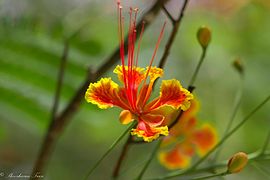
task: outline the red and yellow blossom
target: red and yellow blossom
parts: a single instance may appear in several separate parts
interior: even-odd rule
[[[192,100],[190,109],[183,113],[181,117],[178,121],[176,125],[170,130],[170,135],[165,138],[162,143],[161,150],[159,154],[159,159],[162,164],[169,169],[180,169],[185,168],[189,166],[192,158],[196,152],[200,156],[202,156],[208,152],[212,148],[213,148],[217,141],[217,137],[215,129],[211,125],[206,123],[198,126],[197,122],[196,115],[199,108],[198,102],[196,100]]]
[[[110,78],[103,78],[99,81],[95,83],[90,83],[85,95],[85,99],[89,102],[95,104],[102,109],[106,109],[115,106],[122,108],[123,110],[120,114],[120,122],[123,124],[127,124],[134,120],[138,121],[136,129],[132,129],[131,134],[140,137],[149,142],[155,139],[161,135],[168,135],[168,127],[162,124],[164,121],[168,112],[167,108],[174,109],[178,109],[187,110],[190,105],[190,100],[193,99],[193,95],[187,90],[182,87],[179,81],[175,79],[169,80],[163,80],[161,84],[159,96],[151,101],[149,101],[153,88],[154,82],[159,78],[163,76],[163,69],[157,67],[153,67],[152,64],[154,59],[164,31],[165,23],[159,37],[152,57],[149,66],[145,68],[138,67],[138,57],[142,36],[144,29],[144,24],[142,27],[137,48],[135,54],[136,23],[137,9],[130,9],[130,17],[128,43],[127,62],[125,62],[125,53],[123,31],[123,23],[122,8],[119,2],[118,4],[120,52],[121,65],[116,66],[113,72],[117,75],[122,85],[119,85]]]

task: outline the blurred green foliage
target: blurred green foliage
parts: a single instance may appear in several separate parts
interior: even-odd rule
[[[59,112],[63,109],[85,78],[88,66],[95,68],[102,64],[104,59],[117,47],[117,32],[116,11],[114,2],[108,1],[101,2],[97,1],[45,1],[23,0],[18,4],[14,1],[3,0],[1,4],[0,29],[0,163],[0,171],[30,173],[33,164],[49,121],[53,100],[64,39],[75,33],[70,42],[70,48],[62,92]],[[221,137],[232,110],[232,106],[239,82],[239,77],[230,64],[235,57],[242,57],[245,67],[245,82],[243,103],[236,119],[237,122],[270,93],[269,81],[270,73],[270,11],[269,7],[250,2],[232,14],[220,14],[193,4],[187,11],[165,69],[165,75],[164,79],[177,78],[186,86],[198,60],[201,51],[196,39],[196,32],[198,27],[205,24],[212,28],[213,38],[208,51],[207,57],[196,82],[196,94],[201,102],[200,118],[215,124]],[[61,138],[51,159],[46,179],[80,179],[124,128],[118,121],[119,109],[115,108],[104,111],[91,104],[84,103],[69,125]],[[265,138],[270,125],[269,103],[256,114],[248,124],[237,133],[225,145],[221,159],[227,159],[232,154],[240,150],[248,152],[252,152],[260,148]],[[140,57],[140,64],[147,65],[151,56],[162,23],[167,19],[162,12],[150,28],[145,32]],[[123,171],[127,170],[122,179],[129,179],[138,172],[153,146],[149,144],[135,147],[130,151],[130,155],[124,164]],[[104,162],[95,174],[95,179],[108,179],[111,173],[121,147],[121,144]],[[259,170],[253,169],[227,179],[255,179],[266,178]],[[158,162],[153,162],[146,176],[158,175],[167,172]],[[155,62],[157,63],[162,53],[171,27],[168,25]],[[149,4],[140,2],[139,6],[143,13]],[[109,71],[105,76],[111,76],[117,78]],[[269,169],[270,163],[263,165]]]

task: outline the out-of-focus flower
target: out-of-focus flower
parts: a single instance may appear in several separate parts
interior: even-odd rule
[[[190,100],[194,97],[189,91],[182,87],[179,81],[175,79],[169,80],[163,80],[160,89],[160,93],[158,97],[149,102],[148,101],[152,93],[154,82],[163,75],[163,69],[157,67],[153,67],[152,64],[162,37],[164,32],[165,24],[164,24],[157,43],[149,66],[145,68],[138,67],[138,56],[140,48],[140,44],[144,28],[143,25],[141,32],[136,53],[135,52],[136,28],[136,18],[138,9],[130,9],[130,17],[128,41],[128,49],[127,62],[125,62],[125,53],[123,31],[123,23],[122,8],[119,1],[118,3],[119,25],[120,55],[122,65],[118,65],[113,72],[118,75],[118,78],[123,85],[124,86],[120,86],[109,78],[103,78],[96,83],[90,83],[89,87],[85,95],[85,99],[89,102],[95,104],[100,108],[105,109],[115,106],[122,108],[123,110],[120,114],[120,122],[123,124],[127,124],[134,120],[138,121],[137,128],[132,130],[131,134],[140,137],[149,142],[155,139],[161,135],[168,135],[168,127],[163,123],[171,109],[178,109],[180,108],[185,111],[190,107]]]
[[[248,161],[248,157],[246,153],[242,152],[237,152],[239,153],[234,154],[230,159],[228,162],[227,166],[228,168],[228,172],[231,173],[237,173],[241,171],[246,165]]]
[[[185,168],[189,166],[192,158],[195,154],[202,156],[205,154],[216,144],[217,140],[216,130],[210,124],[206,123],[199,125],[196,117],[199,107],[198,101],[192,99],[191,107],[187,111],[182,114],[177,123],[170,131],[169,136],[165,137],[162,143],[160,152],[159,153],[159,159],[162,164],[169,169],[180,169]],[[172,122],[166,122],[169,124]]]

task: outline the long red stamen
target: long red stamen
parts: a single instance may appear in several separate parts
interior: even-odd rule
[[[138,59],[140,50],[141,40],[142,42],[142,38],[144,31],[144,27],[145,23],[143,20],[142,25],[142,26],[139,39],[137,49],[136,55],[136,59],[135,68],[137,68],[138,64]],[[140,100],[140,94],[138,98],[137,96],[138,91],[137,93],[138,90],[138,87],[137,87],[134,93],[135,95],[136,93],[136,100],[135,98],[136,106],[137,108],[138,100],[139,98]]]
[[[119,26],[119,35],[120,51],[120,56],[122,65],[123,79],[124,84],[126,92],[127,97],[129,101],[130,104],[131,100],[130,102],[131,99],[130,94],[128,91],[128,74],[126,74],[125,65],[125,58],[124,41],[124,34],[123,29],[124,31],[124,25],[123,21],[124,17],[122,15],[122,6],[120,5],[120,1],[117,2],[118,6]]]
[[[134,106],[135,109],[135,104],[134,102],[136,95],[134,92],[136,91],[134,91],[135,89],[135,79],[134,64],[134,48],[135,50],[134,46],[135,47],[134,43],[135,45],[136,34],[136,30],[134,26],[134,28],[132,38],[132,45],[131,60],[131,73],[130,71],[131,75],[131,90],[132,98],[132,102]]]
[[[133,97],[132,88],[132,65],[133,43],[134,45],[133,40],[133,33],[134,29],[132,21],[132,8],[130,8],[130,12],[129,13],[130,17],[128,37],[128,94],[130,99],[129,99],[131,103],[132,109],[134,109]]]
[[[154,60],[156,54],[162,38],[163,36],[164,31],[166,24],[166,22],[164,22],[163,26],[161,31],[157,42],[156,45],[155,49],[150,62],[146,75],[144,80],[142,88],[143,87],[144,87],[146,83],[147,78],[151,69],[152,64]],[[150,96],[151,92],[150,90],[149,92],[149,87],[148,87],[146,96],[142,104],[143,104],[143,107]]]
[[[166,22],[164,22],[164,24],[160,33],[156,46],[150,62],[148,70],[146,74],[146,79],[148,75],[150,70],[156,54],[162,38],[163,36],[164,31],[166,24]]]
[[[122,6],[120,5],[120,1],[117,2],[118,8],[118,23],[119,21],[118,26],[119,39],[120,49],[120,56],[122,65],[123,77],[124,84],[126,85],[126,78],[124,69],[125,63],[125,57],[124,48],[123,31],[123,22],[122,17],[123,19],[122,14]]]
[[[143,36],[145,21],[144,23],[143,21],[142,26],[139,39],[137,50],[136,59],[136,63],[135,65],[137,68],[138,64],[138,59],[140,48],[141,43],[142,39],[142,34]]]
[[[137,70],[140,47],[144,30],[145,23],[143,22],[139,40],[137,50],[136,54],[135,52],[135,44],[137,32],[136,31],[136,22],[138,9],[136,7],[134,10],[134,20],[133,17],[133,10],[131,7],[129,13],[130,19],[128,33],[128,45],[127,50],[128,48],[127,66],[127,70],[125,67],[125,58],[124,39],[124,35],[123,31],[124,27],[122,13],[122,8],[120,5],[120,0],[118,0],[119,20],[119,33],[118,31],[120,38],[119,37],[120,45],[120,55],[122,63],[123,79],[125,85],[125,89],[128,101],[132,110],[137,110],[137,98],[141,99],[141,97],[137,97],[137,92],[138,88],[136,82]],[[163,35],[166,23],[164,23],[157,42],[148,68],[144,78],[142,87],[146,86],[145,85],[154,60]],[[149,97],[151,93],[151,88],[148,87],[147,90],[146,97],[142,97],[144,99],[143,101],[143,105],[145,104]]]
[[[135,109],[136,109],[137,92],[136,92],[137,87],[135,87],[135,83],[136,77],[135,78],[136,73],[135,70],[136,72],[136,67],[134,67],[134,62],[135,64],[134,60],[135,54],[135,49],[136,33],[137,35],[136,28],[136,22],[138,9],[136,7],[134,10],[135,13],[134,14],[133,28],[132,45],[132,52],[131,59],[132,57],[131,64],[131,77],[132,77],[131,81],[132,87],[131,86],[132,92],[132,102]]]

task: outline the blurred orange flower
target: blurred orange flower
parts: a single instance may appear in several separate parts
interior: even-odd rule
[[[123,110],[120,114],[120,122],[123,124],[127,124],[134,120],[138,121],[137,128],[132,130],[131,134],[142,138],[146,141],[149,142],[155,139],[161,135],[168,135],[168,128],[166,125],[162,125],[170,109],[178,109],[187,110],[190,105],[190,100],[194,97],[189,91],[182,87],[179,81],[174,79],[170,80],[163,80],[161,85],[159,97],[156,98],[149,102],[148,101],[153,89],[154,82],[163,75],[163,69],[156,67],[151,67],[164,31],[165,23],[159,37],[149,66],[145,68],[138,67],[138,54],[140,47],[140,43],[144,27],[143,25],[137,50],[135,55],[136,25],[137,9],[130,9],[130,17],[128,41],[128,45],[127,66],[125,60],[125,53],[123,31],[123,25],[122,8],[119,2],[118,4],[119,24],[120,56],[122,64],[116,67],[113,72],[118,75],[118,78],[123,85],[124,86],[120,86],[109,78],[103,78],[96,83],[90,83],[85,95],[85,99],[89,102],[95,104],[100,108],[104,109],[116,106],[122,108]]]
[[[210,124],[206,123],[199,125],[196,117],[199,107],[198,101],[192,100],[190,109],[183,113],[181,117],[178,121],[176,125],[170,130],[170,135],[164,138],[159,155],[159,159],[162,164],[169,169],[179,169],[188,167],[190,165],[192,157],[196,154],[202,156],[208,152],[217,142],[217,138],[216,131]]]

